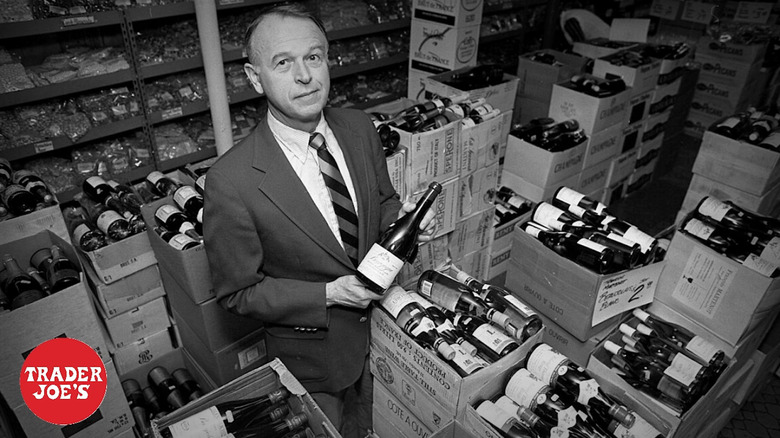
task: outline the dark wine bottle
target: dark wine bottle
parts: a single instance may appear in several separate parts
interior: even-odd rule
[[[585,369],[577,365],[566,356],[556,351],[547,344],[542,343],[532,347],[527,357],[526,367],[529,372],[559,392],[566,401],[575,402],[588,408],[591,417],[605,428],[613,417],[629,428],[633,423],[635,417],[628,409],[613,400],[603,392],[600,386]]]
[[[506,395],[500,395],[494,402],[495,406],[500,409],[513,415],[518,422],[535,433],[538,437],[562,438],[566,438],[572,435],[568,429],[564,429],[554,424],[546,422],[528,408],[519,405]],[[575,436],[580,437],[576,433]]]
[[[519,344],[515,340],[508,336],[499,328],[491,324],[487,321],[477,316],[461,314],[456,314],[453,318],[453,324],[464,332],[471,343],[478,347],[479,353],[486,357],[493,362],[497,361],[519,348]]]
[[[308,424],[308,416],[303,412],[286,419],[281,419],[274,422],[240,429],[232,434],[232,438],[288,438],[287,434],[303,427]]]
[[[174,370],[172,374],[177,386],[185,393],[190,401],[194,401],[203,396],[203,392],[200,386],[194,378],[186,368],[179,368]]]
[[[198,174],[190,168],[185,166],[180,169],[180,171],[190,177],[194,182],[194,187],[202,197],[205,192],[206,172]]]
[[[737,139],[747,127],[751,121],[748,113],[739,113],[730,116],[722,120],[711,127],[710,130],[714,132],[733,139]]]
[[[9,161],[1,156],[0,159],[0,193],[8,186],[12,183],[12,179],[13,171]]]
[[[161,366],[157,366],[147,373],[149,382],[152,386],[168,404],[174,410],[182,407],[187,404],[187,399],[183,393],[176,387],[174,379],[165,368]]]
[[[14,310],[43,298],[46,296],[40,289],[32,278],[19,267],[18,263],[11,254],[3,254],[0,258],[0,262],[2,262],[5,268],[3,290],[11,301],[11,309]]]
[[[187,185],[183,185],[174,192],[173,199],[175,203],[185,214],[189,219],[201,224],[203,223],[203,197],[191,186]]]
[[[159,206],[155,212],[155,219],[160,226],[162,226],[171,231],[185,234],[198,241],[202,241],[202,236],[195,230],[195,226],[190,222],[185,214],[175,206],[170,204],[164,204]]]
[[[136,429],[142,438],[150,438],[153,436],[151,426],[149,413],[146,406],[141,388],[138,382],[134,379],[126,379],[121,382],[124,393],[135,422]]]
[[[20,216],[31,213],[37,209],[39,202],[35,195],[34,195],[22,186],[17,184],[9,184],[6,188],[2,195],[3,197],[2,202],[10,213],[16,216]]]
[[[80,278],[79,271],[75,264],[66,257],[61,247],[57,245],[53,245],[48,248],[43,248],[33,253],[30,260],[30,264],[43,272],[47,282],[51,285],[52,293],[55,293],[80,282]]]
[[[88,220],[82,207],[66,206],[63,210],[63,215],[71,237],[73,242],[86,252],[94,251],[107,245],[108,243],[105,234],[99,230]]]
[[[639,244],[644,255],[644,262],[649,263],[655,259],[655,254],[657,250],[658,240],[645,233],[635,226],[629,223],[616,218],[616,217],[607,215],[601,223],[601,228],[606,231],[614,233]]]
[[[147,386],[141,390],[150,416],[154,419],[159,419],[163,417],[168,414],[168,410],[162,400],[160,400],[155,391],[151,386]]]
[[[770,150],[776,151],[780,151],[780,130],[775,130],[766,136],[759,144],[759,146]]]
[[[491,400],[485,400],[476,405],[476,410],[477,414],[501,432],[504,437],[511,438],[537,438],[540,436],[525,426],[524,426],[510,413],[498,407]]]
[[[162,174],[160,171],[152,171],[147,175],[146,180],[151,191],[157,196],[161,197],[168,196],[172,196],[179,187],[180,184]]]
[[[560,255],[569,259],[576,263],[597,273],[602,274],[612,273],[619,269],[615,263],[614,251],[605,246],[590,240],[579,237],[572,233],[566,232],[553,232],[544,230],[530,223],[524,225],[524,231],[535,238]]]
[[[117,195],[119,199],[126,208],[135,215],[140,214],[141,207],[144,203],[143,199],[133,191],[131,187],[125,184],[121,184],[114,180],[110,180],[106,182],[114,191]]]
[[[11,302],[10,300],[3,290],[3,282],[0,278],[0,314],[8,312],[12,310]]]
[[[27,170],[19,170],[14,173],[13,178],[14,183],[24,187],[28,191],[37,197],[44,205],[49,206],[56,204],[56,198],[55,197],[45,182],[38,176]]]
[[[108,208],[102,204],[97,203],[82,193],[75,195],[75,198],[81,205],[90,219],[102,233],[115,241],[122,240],[129,237],[134,234],[133,230],[129,222],[124,217],[114,210]]]
[[[560,209],[561,209],[567,212],[570,206],[577,206],[600,215],[609,215],[606,205],[596,200],[590,198],[568,187],[562,186],[553,194],[552,204]]]
[[[47,296],[52,293],[51,287],[42,272],[34,267],[30,266],[25,271],[35,282],[40,290]],[[0,280],[0,284],[3,282]]]
[[[414,292],[408,292],[426,311],[429,317],[434,323],[436,327],[436,331],[451,345],[458,345],[471,356],[476,356],[477,352],[477,348],[467,340],[462,332],[456,327],[452,323],[447,317],[442,309],[425,298],[418,293]]]
[[[391,224],[376,243],[374,243],[358,267],[356,275],[371,291],[381,294],[388,288],[403,266],[404,262],[413,262],[409,255],[416,254],[414,250],[422,221],[427,212],[432,206],[442,187],[438,182],[432,182],[427,190],[417,202],[415,210],[406,214]]]
[[[165,438],[175,438],[181,436],[207,436],[224,437],[231,433],[235,434],[244,429],[255,421],[255,417],[273,405],[289,398],[289,393],[285,388],[281,388],[265,395],[249,399],[235,400],[218,403],[160,430],[160,434]]]
[[[540,202],[533,209],[531,220],[549,229],[559,231],[574,231],[580,228],[590,227],[583,220],[569,213],[546,202]]]
[[[201,242],[192,238],[189,235],[168,230],[162,227],[155,227],[155,232],[165,241],[171,246],[176,249],[182,251],[198,246]]]

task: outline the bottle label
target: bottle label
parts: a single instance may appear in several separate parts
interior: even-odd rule
[[[524,316],[527,318],[537,314],[532,310],[529,306],[523,303],[518,299],[510,294],[504,296],[505,300],[509,303]]]
[[[184,250],[185,246],[189,245],[193,243],[197,244],[199,242],[185,234],[177,234],[172,236],[169,242],[170,246],[178,250]]]
[[[568,210],[571,213],[581,218],[585,213],[585,209],[576,205],[569,205]]]
[[[688,343],[685,348],[691,353],[709,363],[717,354],[720,350],[713,344],[700,336],[696,335]]]
[[[721,222],[731,208],[729,205],[722,202],[712,197],[709,197],[703,200],[698,209],[698,212],[705,216],[712,218],[717,222]]]
[[[495,327],[489,324],[483,324],[475,329],[473,333],[474,336],[495,352],[500,354],[506,347],[514,343],[514,340],[502,333]]]
[[[550,438],[569,438],[570,436],[569,431],[566,429],[562,428],[558,426],[555,426],[550,429]]]
[[[703,240],[708,240],[709,238],[715,230],[715,228],[707,225],[703,222],[697,219],[693,218],[686,223],[684,230],[694,236],[699,238]]]
[[[530,235],[538,239],[541,230],[538,228],[530,225],[526,227],[525,231]]]
[[[445,309],[452,311],[456,311],[457,304],[460,298],[461,294],[460,292],[451,290],[444,287],[438,286],[433,282],[425,280],[421,284],[419,290],[420,294],[441,306]]]
[[[174,201],[180,206],[184,206],[187,201],[193,198],[201,197],[194,188],[190,186],[185,185],[176,190],[173,197]]]
[[[597,253],[601,253],[607,249],[605,246],[587,239],[582,238],[577,241],[578,244],[582,246],[593,250],[597,252]]]
[[[116,211],[110,210],[106,210],[97,218],[96,223],[97,227],[106,234],[109,232],[107,231],[112,224],[118,220],[125,220]]]
[[[702,367],[700,364],[683,354],[676,354],[672,360],[672,362],[669,367],[664,370],[664,374],[679,382],[685,386],[689,386],[695,381],[696,377],[701,371]]]
[[[732,116],[723,121],[719,124],[716,126],[720,127],[733,128],[739,124],[741,120],[739,117],[733,116]]]
[[[761,144],[769,147],[776,150],[780,148],[780,131],[775,131],[768,136],[763,140]]]
[[[580,202],[585,196],[567,187],[562,187],[557,194],[555,198],[571,206],[578,206]]]
[[[478,414],[484,419],[498,429],[505,432],[509,430],[515,421],[511,414],[502,409],[496,408],[494,404],[491,403],[492,406],[488,407],[486,402],[482,402],[477,409]]]
[[[78,246],[81,241],[84,235],[90,231],[91,231],[89,227],[86,224],[82,223],[77,226],[74,230],[73,235],[74,241]]]
[[[607,234],[607,238],[616,242],[620,243],[629,247],[633,247],[637,242],[628,239],[615,233],[611,232]]]
[[[406,292],[405,290],[399,287],[394,287],[387,290],[384,296],[381,300],[381,304],[391,315],[395,319],[397,319],[402,309],[403,309],[410,304],[416,302],[413,296],[414,294]]]
[[[469,354],[460,344],[451,344],[452,349],[455,351],[455,357],[451,360],[462,370],[469,375],[488,365],[485,361],[480,358]]]
[[[477,125],[477,122],[471,117],[467,117],[463,119],[462,118],[461,123],[463,128],[471,128]]]
[[[369,251],[358,267],[358,271],[376,283],[376,284],[384,289],[388,288],[402,268],[405,262],[393,254],[377,243],[374,243]]]
[[[427,309],[431,307],[436,307],[436,305],[432,303],[424,297],[418,293],[412,292],[408,292],[408,293],[414,300],[420,304],[426,309]]]
[[[410,334],[415,337],[419,336],[421,334],[426,332],[435,331],[436,326],[433,321],[426,317],[422,317],[418,322],[418,324],[410,329]]]
[[[92,176],[88,178],[87,177],[86,181],[91,187],[96,188],[101,184],[105,184],[105,180],[103,178],[96,176]]]
[[[626,231],[623,237],[631,241],[635,242],[639,244],[643,252],[646,252],[650,250],[655,240],[653,237],[643,232],[636,227],[631,225]]]
[[[159,179],[163,178],[164,176],[161,172],[157,171],[151,171],[147,176],[147,180],[154,185],[155,184],[157,183]]]
[[[780,237],[773,237],[765,246],[761,252],[760,257],[774,264],[780,264]]]
[[[754,254],[748,254],[744,261],[742,263],[744,266],[755,271],[764,276],[771,277],[778,268],[778,266],[773,264],[766,260]]]
[[[577,399],[578,403],[583,405],[587,405],[589,400],[594,397],[598,395],[599,384],[593,379],[589,379],[578,382],[579,390]]]
[[[161,206],[156,210],[155,215],[162,223],[167,223],[168,219],[174,214],[179,211],[173,206],[169,204],[166,204]]]
[[[578,414],[577,410],[573,406],[569,406],[569,407],[565,409],[558,412],[558,427],[568,430],[575,426],[577,422]]]
[[[453,324],[448,319],[436,327],[437,332],[442,333],[447,333],[455,330],[455,328]]]
[[[213,437],[227,436],[228,432],[226,427],[222,420],[219,410],[213,406],[209,408],[194,414],[180,421],[169,426],[172,438],[193,438],[207,436],[215,436]]]
[[[542,344],[536,348],[527,361],[526,367],[535,377],[552,386],[557,378],[565,374],[568,369],[567,364],[568,358],[554,350],[546,344]]]
[[[546,203],[540,203],[533,215],[533,221],[545,226],[555,229],[551,224],[557,222],[560,217],[562,211],[556,207]]]
[[[527,369],[519,369],[512,377],[505,387],[505,392],[513,401],[519,405],[533,410],[537,406],[544,404],[547,399],[545,392],[547,385],[530,374]]]

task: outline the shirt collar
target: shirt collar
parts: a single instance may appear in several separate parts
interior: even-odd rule
[[[268,125],[274,135],[284,144],[291,148],[294,153],[305,155],[308,151],[308,147],[309,139],[312,133],[293,128],[286,125],[274,117],[272,113],[268,110]],[[328,128],[323,114],[321,114],[317,127],[315,128],[315,132],[321,132],[324,136]]]

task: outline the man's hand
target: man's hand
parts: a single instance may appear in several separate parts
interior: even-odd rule
[[[372,292],[354,275],[340,277],[333,281],[326,284],[326,306],[341,305],[349,307],[366,308],[372,301],[381,299],[382,296]]]
[[[435,230],[436,224],[434,220],[435,216],[433,209],[429,209],[426,213],[420,225],[421,232],[418,235],[418,243],[423,243],[432,240]],[[408,213],[412,212],[416,207],[416,203],[408,201],[403,203],[402,207],[399,211],[398,218],[402,217]]]

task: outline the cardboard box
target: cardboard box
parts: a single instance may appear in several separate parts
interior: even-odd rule
[[[591,193],[603,190],[606,186],[611,166],[611,161],[602,161],[602,162],[585,169],[582,172],[575,190],[581,193]],[[600,195],[599,197],[593,199],[600,199]]]
[[[550,102],[553,84],[569,80],[573,75],[582,72],[587,61],[586,57],[561,52],[549,49],[530,52],[520,55],[518,62],[517,76],[519,80],[518,89],[518,98],[520,96],[542,102]],[[541,53],[548,54],[554,56],[556,62],[552,65],[534,61],[530,58]]]
[[[512,233],[514,228],[518,223],[522,223],[526,221],[530,218],[531,210],[525,214],[515,218],[507,222],[494,225],[492,229],[491,247],[494,252],[511,246],[512,240]]]
[[[696,321],[732,345],[736,345],[759,321],[768,312],[775,312],[780,302],[780,279],[772,279],[719,254],[682,232],[678,232],[674,236],[666,256],[667,266],[659,282],[659,288],[655,299],[676,309],[682,314]]]
[[[459,189],[459,179],[455,178],[448,181],[437,180],[442,184],[442,190],[435,200],[435,205],[431,208],[435,208],[435,215],[434,219],[436,225],[434,237],[441,237],[453,231],[458,217]],[[413,202],[420,198],[424,192],[419,191],[410,197]],[[428,183],[426,182],[423,190],[427,189]]]
[[[604,328],[600,325],[626,311],[652,302],[653,298],[664,263],[660,262],[634,269],[606,275],[599,275],[559,255],[546,247],[542,243],[519,228],[515,228],[511,259],[505,286],[514,294],[557,323],[578,339],[585,341]]]
[[[448,364],[433,353],[419,345],[407,335],[385,311],[376,308],[372,311],[371,324],[371,370],[377,382],[387,386],[389,382],[396,382],[402,378],[415,383],[418,391],[414,396],[420,405],[424,399],[428,405],[439,406],[449,419],[459,418],[467,405],[474,400],[475,392],[480,388],[493,382],[502,385],[507,374],[516,368],[517,363],[523,360],[532,346],[539,342],[542,335],[541,331],[527,340],[517,349],[489,366],[466,377],[462,377]],[[387,366],[379,365],[392,363],[398,371],[397,375]]]
[[[627,197],[647,185],[652,179],[654,170],[659,158],[655,158],[641,167],[637,169],[629,176],[626,188],[624,193]]]
[[[681,78],[685,74],[686,66],[691,59],[693,54],[693,50],[689,50],[687,56],[677,59],[661,59],[661,64],[657,84],[659,86],[670,84]]]
[[[653,91],[649,91],[632,96],[628,104],[628,109],[626,112],[626,119],[619,125],[627,126],[642,122],[647,116],[649,112],[651,102],[653,95]]]
[[[621,77],[627,86],[631,87],[632,96],[636,96],[653,90],[657,82],[661,64],[660,60],[654,60],[644,65],[637,67],[632,67],[624,65],[616,65],[611,62],[619,58],[620,52],[614,54],[596,59],[593,66],[593,74],[600,77],[607,77],[607,75],[615,75]]]
[[[636,150],[629,150],[629,151],[621,154],[614,158],[610,163],[609,174],[607,178],[606,187],[614,186],[618,182],[626,179],[632,174],[636,164],[637,156]]]
[[[585,152],[588,145],[587,141],[575,147],[559,152],[550,152],[516,137],[510,135],[507,146],[507,150],[504,160],[504,172],[510,172],[523,178],[532,184],[543,187],[557,183],[573,175],[579,174],[583,167]]]
[[[412,19],[424,20],[444,24],[450,26],[465,26],[481,24],[482,12],[484,4],[483,0],[470,0],[458,2],[452,2],[444,0],[414,0],[412,4]]]
[[[370,356],[372,373],[375,377],[374,394],[373,403],[375,432],[381,437],[394,437],[398,436],[411,437],[425,436],[439,430],[449,421],[453,420],[452,414],[436,400],[428,396],[425,389],[413,379],[408,376],[398,365],[385,357],[374,358]],[[396,434],[387,434],[392,429],[398,429]],[[377,416],[385,421],[377,422]]]
[[[691,211],[696,207],[703,197],[710,195],[716,198],[726,200],[731,200],[741,207],[765,216],[777,217],[780,216],[780,183],[779,183],[762,195],[758,196],[735,188],[718,181],[694,173],[681,207],[681,212],[686,213]]]
[[[460,137],[461,141],[460,154],[461,159],[460,170],[461,176],[473,172],[485,167],[489,167],[498,164],[501,147],[506,145],[510,129],[512,125],[512,111],[502,112],[499,116],[470,127],[462,127]]]
[[[147,233],[140,233],[91,252],[81,252],[89,261],[103,283],[110,284],[132,274],[157,263],[157,260],[151,246]]]
[[[749,65],[737,61],[733,61],[719,57],[714,57],[697,53],[695,60],[701,64],[700,80],[701,79],[740,88],[748,86],[750,82],[756,79],[758,75],[758,70],[762,67],[760,62]]]
[[[701,139],[710,126],[714,124],[718,119],[712,116],[695,113],[691,111],[687,115],[684,125],[683,132],[688,135],[697,139]]]
[[[10,218],[0,222],[0,244],[4,244],[16,240],[39,233],[41,231],[49,230],[66,242],[70,242],[70,237],[62,214],[60,205],[54,205],[22,216]]]
[[[399,133],[401,138],[399,145],[407,148],[407,164],[408,168],[407,193],[412,194],[426,190],[431,181],[437,181],[442,183],[460,175],[460,139],[461,123],[456,121],[435,130],[415,134],[393,128]]]
[[[434,74],[444,71],[448,71],[447,69],[435,68],[434,71],[421,70],[411,67],[416,62],[410,60],[408,72],[407,87],[407,98],[414,101],[423,102],[425,99],[425,89],[426,83],[425,78]],[[427,65],[422,67],[428,67]]]
[[[493,206],[492,205],[489,193],[497,188],[499,173],[499,167],[497,163],[489,167],[480,169],[472,173],[461,175],[458,181],[458,188],[456,210],[456,221],[461,220],[475,213],[481,212]]]
[[[618,155],[634,150],[641,144],[641,140],[644,130],[645,124],[643,120],[634,124],[625,127],[622,132],[623,136]]]
[[[133,424],[133,417],[123,392],[119,379],[112,363],[109,361],[106,365],[107,387],[105,396],[99,408],[88,418],[78,423],[63,426],[50,423],[40,419],[24,403],[16,406],[10,406],[17,419],[28,437],[50,437],[59,436],[75,438],[98,437],[112,438],[117,437],[132,429]]]
[[[217,385],[223,385],[267,363],[269,359],[266,350],[264,329],[259,329],[247,335],[233,343],[216,350],[212,349],[203,343],[201,339],[182,317],[174,311],[174,315],[181,334],[182,346],[195,360],[198,364]]]
[[[107,331],[115,348],[121,348],[145,337],[166,329],[171,325],[164,297],[160,297],[126,312],[115,315],[111,318],[106,315],[101,314],[103,324]],[[98,311],[102,310],[98,305]]]
[[[574,336],[550,318],[542,313],[538,313],[544,323],[544,330],[543,341],[576,363],[583,365],[587,364],[590,356],[600,342],[604,339],[614,330],[620,319],[612,319],[609,324],[604,325],[602,330],[586,340],[582,341]]]
[[[281,388],[286,388],[290,393],[288,400],[291,412],[296,413],[304,412],[309,419],[308,426],[314,434],[339,438],[341,436],[330,421],[303,386],[289,371],[279,359],[275,359],[263,366],[243,375],[179,409],[158,420],[153,420],[153,427],[160,429],[182,420],[189,416],[222,402],[257,397],[264,395]]]
[[[614,41],[604,37],[600,38],[596,38],[582,42],[574,42],[572,51],[585,57],[596,59],[604,57],[632,47],[636,45],[636,43]]]
[[[707,56],[719,59],[725,59],[739,62],[750,65],[762,59],[766,51],[766,44],[758,44],[746,45],[731,43],[722,43],[709,36],[702,36],[698,41],[696,47],[696,55],[697,61],[700,56]]]
[[[659,137],[662,137],[665,131],[665,127],[670,115],[670,112],[665,112],[651,117],[646,120],[643,129],[641,140],[642,144],[651,142]]]
[[[200,387],[204,394],[209,392],[218,387],[212,382],[203,376],[182,348],[176,348],[172,350],[157,356],[139,366],[119,374],[121,380],[133,379],[139,382],[142,387],[147,386],[148,373],[157,366],[162,367],[171,373],[180,368],[184,368],[188,370]]]
[[[433,431],[424,425],[422,421],[413,414],[411,410],[395,397],[382,385],[379,384],[374,386],[372,405],[373,429],[374,434],[381,438],[390,437],[410,438],[431,436]]]
[[[457,222],[454,232],[447,234],[449,254],[452,259],[458,259],[467,253],[475,251],[490,245],[495,213],[495,207],[490,208],[473,214]]]
[[[543,101],[539,101],[518,95],[516,99],[515,108],[513,118],[513,123],[523,125],[528,124],[531,120],[545,117],[549,114],[550,100]]]
[[[469,273],[476,278],[488,278],[488,266],[490,262],[490,254],[491,256],[490,245],[477,250],[464,254],[458,259],[452,258],[452,263],[458,266],[464,271]]]
[[[164,270],[172,276],[190,296],[194,302],[199,303],[215,296],[207,257],[204,244],[187,250],[177,250],[164,241],[153,229],[156,224],[155,211],[163,204],[173,204],[172,197],[166,197],[141,206],[142,214],[147,226],[148,239],[158,259],[160,269]],[[166,289],[170,286],[164,282]]]
[[[432,269],[438,270],[445,266],[449,260],[448,249],[449,235],[443,235],[418,246],[418,255],[412,264],[406,263],[396,278],[398,284],[406,288],[413,284],[412,289],[416,288],[417,281],[422,272]]]
[[[519,79],[516,77],[505,73],[503,77],[503,81],[499,84],[467,91],[471,99],[485,98],[486,102],[503,113],[513,112]],[[426,93],[430,92],[443,96],[457,95],[465,92],[445,83],[452,77],[451,76],[468,71],[471,67],[460,68],[459,66],[457,70],[438,74],[426,78]]]
[[[609,184],[605,189],[602,199],[602,203],[608,205],[613,204],[621,199],[625,197],[625,193],[628,182],[628,177],[614,182]]]
[[[657,86],[653,92],[653,96],[649,108],[648,115],[654,115],[669,111],[670,111],[675,104],[677,95],[679,92],[682,81],[680,77],[676,81],[662,86]]]
[[[693,172],[721,182],[752,194],[760,196],[766,193],[780,182],[780,154],[748,143],[738,141],[707,131],[704,135],[700,149],[693,166]]]
[[[699,114],[708,118],[723,119],[731,115],[736,113],[736,106],[731,103],[727,100],[696,93],[690,107],[690,113]]]
[[[630,89],[609,97],[599,98],[582,93],[569,87],[569,83],[554,84],[550,105],[550,110],[548,115],[556,120],[575,119],[589,136],[621,122],[625,119],[628,108],[628,102],[632,94]]]
[[[586,151],[583,160],[583,168],[588,168],[617,156],[621,151],[623,135],[622,137],[623,128],[622,124],[616,124],[611,127],[595,133],[588,138],[586,147]]]
[[[716,82],[700,75],[696,84],[694,98],[701,96],[708,96],[722,99],[727,101],[739,110],[745,109],[754,95],[751,86],[739,86],[727,85]]]
[[[204,344],[213,350],[217,350],[238,340],[263,326],[262,321],[231,313],[220,306],[215,298],[211,298],[201,303],[196,303],[191,300],[185,289],[174,280],[166,270],[161,270],[168,294],[168,298],[171,309],[192,329]]]
[[[506,273],[509,268],[509,262],[511,258],[511,245],[503,248],[490,248],[490,254],[486,274],[483,278],[492,279]]]
[[[115,315],[137,307],[165,294],[157,265],[151,265],[110,284],[106,284],[101,281],[94,269],[80,253],[80,257],[89,286],[102,310],[109,318]]]
[[[165,329],[122,347],[115,350],[112,355],[114,363],[119,374],[123,375],[135,368],[149,362],[155,358],[170,352],[175,349],[172,336],[170,329]]]
[[[519,195],[529,200],[537,203],[551,199],[557,189],[561,186],[575,187],[579,181],[579,172],[556,183],[545,186],[539,186],[532,183],[524,178],[505,168],[502,172],[501,180],[501,184],[512,189]]]
[[[419,19],[412,19],[409,42],[411,67],[417,70],[428,71],[437,69],[452,70],[463,67],[476,65],[480,27],[479,23],[468,26],[452,26]]]
[[[388,171],[393,187],[402,199],[406,199],[407,175],[408,167],[406,162],[407,150],[405,146],[398,146],[395,152],[390,156],[386,158]]]

